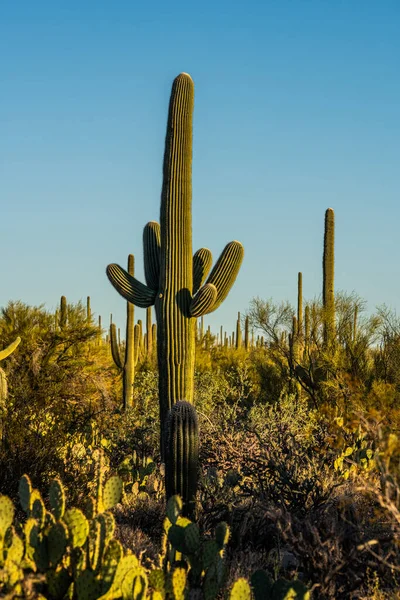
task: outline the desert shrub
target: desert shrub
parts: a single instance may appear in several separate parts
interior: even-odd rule
[[[0,450],[1,490],[11,494],[16,488],[18,478],[28,471],[37,485],[46,483],[51,476],[64,473],[64,449],[69,445],[80,442],[92,420],[110,409],[115,401],[114,388],[116,381],[115,370],[110,367],[105,348],[98,344],[98,328],[87,322],[86,312],[81,304],[68,305],[68,321],[62,330],[54,325],[54,315],[40,307],[31,307],[18,302],[7,305],[0,319],[0,332],[3,340],[13,339],[17,334],[23,338],[17,352],[12,355],[6,365],[10,391],[3,420],[3,432]]]

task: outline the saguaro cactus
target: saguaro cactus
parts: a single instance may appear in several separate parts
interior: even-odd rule
[[[304,312],[305,316],[305,330],[304,351],[304,356],[306,357],[308,353],[309,349],[311,345],[310,332],[310,307],[307,305]]]
[[[178,401],[168,413],[167,426],[166,471],[166,493],[168,498],[174,495],[181,495],[185,515],[193,516],[198,480],[199,432],[197,415],[193,405],[185,401]]]
[[[202,248],[192,255],[192,179],[191,174],[192,152],[192,120],[194,100],[194,85],[190,76],[184,72],[174,80],[171,94],[165,146],[160,217],[160,225],[154,222],[145,225],[143,237],[146,285],[141,283],[116,264],[107,266],[107,275],[118,292],[135,305],[144,308],[154,305],[157,319],[157,349],[159,373],[159,397],[162,447],[165,442],[165,425],[168,412],[175,403],[183,399],[192,402],[193,397],[196,319],[215,310],[225,299],[238,273],[243,256],[243,246],[237,241],[230,242],[225,248],[204,285],[211,261],[211,252]]]
[[[242,338],[241,323],[241,319],[240,312],[238,312],[238,316],[236,324],[236,337],[235,335],[236,343],[236,349],[241,348],[242,344]]]
[[[60,302],[59,321],[59,326],[62,331],[66,328],[67,322],[67,314],[68,310],[67,305],[67,300],[65,296],[61,296]]]
[[[303,291],[302,278],[302,274],[300,271],[298,274],[298,288],[297,311],[297,324],[298,330],[297,332],[301,339],[303,336]]]
[[[249,318],[247,315],[245,318],[245,332],[244,343],[246,351],[250,350],[249,349],[250,344],[249,329]]]
[[[148,357],[151,357],[153,347],[152,340],[152,310],[149,306],[146,310],[146,350]]]
[[[110,337],[112,356],[117,367],[121,370],[123,378],[123,403],[124,409],[133,406],[133,390],[135,366],[135,355],[134,314],[134,305],[128,301],[127,304],[127,317],[126,326],[125,349],[124,357],[122,359],[118,343],[116,325],[112,323],[110,325]],[[134,275],[134,257],[131,253],[128,257],[128,274],[133,277]]]
[[[86,319],[88,324],[90,325],[92,321],[91,302],[90,296],[87,296],[86,311]]]
[[[324,248],[323,259],[323,297],[324,319],[324,341],[327,346],[330,346],[334,340],[335,330],[335,316],[334,293],[334,212],[332,208],[327,208],[325,215]]]

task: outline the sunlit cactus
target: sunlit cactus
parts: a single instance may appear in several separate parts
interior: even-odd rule
[[[6,374],[3,369],[0,368],[0,408],[4,408],[8,393],[8,387]],[[21,342],[21,338],[18,336],[15,340],[4,349],[0,353],[0,361],[5,359],[12,354]]]
[[[107,267],[107,275],[117,291],[136,306],[144,308],[154,305],[157,319],[157,348],[159,372],[159,391],[162,456],[164,452],[166,418],[171,407],[180,400],[193,401],[196,319],[215,310],[227,296],[237,276],[243,257],[243,246],[237,241],[228,243],[207,279],[207,272],[211,265],[211,253],[206,249],[198,250],[193,257],[192,241],[192,123],[194,100],[194,85],[190,75],[182,73],[174,80],[171,94],[165,146],[160,217],[160,225],[153,222],[147,225],[143,235],[146,285],[141,283],[118,265],[112,264]]]

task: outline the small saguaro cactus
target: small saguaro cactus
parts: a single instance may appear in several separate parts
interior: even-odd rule
[[[249,327],[249,318],[247,315],[245,318],[245,333],[244,340],[245,350],[248,351],[250,346]]]
[[[185,401],[178,401],[169,412],[167,420],[166,470],[166,489],[167,499],[178,494],[183,500],[183,511],[186,516],[192,517],[194,513],[198,479],[199,441],[199,430],[196,410],[193,405]]]
[[[149,307],[146,310],[146,352],[149,358],[151,356],[153,347],[152,331],[152,309],[153,308]]]
[[[67,300],[65,296],[61,296],[60,302],[59,319],[59,326],[61,330],[64,330],[67,324]]]
[[[240,312],[238,312],[238,316],[236,326],[236,338],[235,336],[236,342],[236,349],[237,349],[241,348],[242,344],[242,338],[241,323],[241,319]]]
[[[87,296],[86,311],[86,319],[88,324],[91,324],[92,320],[91,305],[91,301],[90,296]]]
[[[311,345],[310,334],[310,308],[308,304],[305,308],[304,314],[305,320],[305,329],[304,352],[304,356],[307,356],[309,350]]]
[[[297,332],[301,340],[303,337],[303,291],[302,278],[302,274],[300,271],[298,274],[298,288],[297,311],[297,328],[298,328]]]
[[[161,453],[164,457],[166,418],[171,407],[180,400],[193,401],[196,320],[200,317],[217,309],[227,296],[237,276],[243,257],[243,246],[237,241],[228,243],[206,281],[211,262],[211,252],[203,247],[193,255],[192,248],[192,121],[194,101],[194,85],[190,76],[182,72],[173,82],[170,102],[165,146],[161,200],[160,223],[150,222],[145,226],[143,236],[146,285],[142,284],[118,265],[112,264],[107,267],[107,274],[112,284],[123,297],[137,306],[144,308],[154,305],[157,319],[157,349],[159,373],[159,391],[161,438]]]
[[[110,328],[110,336],[112,356],[115,363],[118,368],[122,373],[123,377],[123,406],[125,410],[129,407],[133,407],[133,398],[134,394],[133,390],[134,378],[135,362],[134,305],[127,301],[127,316],[126,327],[125,348],[124,357],[122,358],[118,344],[116,326],[115,324],[111,323]],[[131,253],[128,257],[128,272],[130,276],[134,277],[134,257]],[[137,355],[137,347],[136,352]]]
[[[325,215],[324,246],[323,261],[323,297],[324,319],[324,341],[327,346],[330,346],[334,340],[335,330],[335,315],[334,292],[334,212],[332,208],[327,208]]]
[[[98,317],[98,345],[102,345],[103,341],[102,335],[103,337],[102,323],[102,319],[100,314]]]

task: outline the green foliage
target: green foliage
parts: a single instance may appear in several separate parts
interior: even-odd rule
[[[11,302],[3,309],[0,318],[0,338],[6,341],[18,335],[25,341],[8,360],[7,373],[10,392],[4,411],[2,427],[3,431],[0,448],[1,491],[14,494],[19,477],[29,469],[35,482],[44,485],[58,473],[68,485],[73,483],[76,493],[84,483],[65,460],[71,449],[87,435],[85,431],[96,413],[99,421],[101,413],[115,398],[116,378],[110,364],[106,349],[96,344],[88,345],[91,340],[97,340],[98,328],[87,322],[86,309],[80,304],[68,306],[68,318],[61,331],[54,323],[54,315],[40,307],[30,307],[20,302]]]

